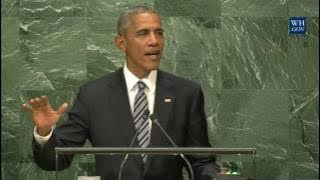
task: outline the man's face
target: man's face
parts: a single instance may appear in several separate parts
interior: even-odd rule
[[[138,77],[141,78],[145,77],[149,72],[158,68],[160,63],[161,56],[163,49],[164,45],[164,41],[163,30],[161,26],[161,21],[159,16],[155,14],[151,13],[142,13],[134,15],[131,19],[131,22],[125,34],[121,36],[116,36],[116,43],[119,49],[126,54],[127,60],[127,65],[130,71]]]

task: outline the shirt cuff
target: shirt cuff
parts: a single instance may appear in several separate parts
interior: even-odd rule
[[[34,131],[34,137],[37,143],[41,146],[42,146],[49,140],[52,135],[53,130],[55,126],[53,126],[50,132],[47,136],[41,136],[37,133],[37,129],[35,126]]]

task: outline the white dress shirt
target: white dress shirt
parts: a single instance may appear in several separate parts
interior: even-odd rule
[[[144,82],[146,86],[145,91],[148,101],[149,110],[150,114],[153,114],[154,110],[155,92],[156,88],[157,70],[154,70],[150,72],[148,76],[142,79],[140,79],[133,74],[128,68],[126,62],[124,65],[123,71],[126,83],[127,91],[130,105],[131,113],[133,113],[134,107],[134,103],[135,95],[137,94],[138,90],[137,82],[141,80],[142,81]],[[54,126],[48,136],[40,136],[37,132],[36,126],[34,129],[34,135],[35,139],[40,145],[44,145],[49,139],[51,137],[53,130],[56,127]],[[151,132],[152,124],[150,120],[149,127],[149,132]]]
[[[146,85],[145,92],[146,95],[148,100],[149,110],[150,114],[153,114],[155,97],[156,82],[157,76],[157,70],[154,70],[150,72],[148,76],[142,79],[140,79],[137,77],[128,69],[126,64],[125,63],[123,70],[124,75],[126,82],[127,92],[128,94],[131,111],[133,114],[134,107],[134,103],[135,97],[138,92],[138,88],[137,83],[139,81],[143,81],[145,84]]]

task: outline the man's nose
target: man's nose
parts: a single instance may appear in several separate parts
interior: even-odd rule
[[[158,35],[154,33],[150,33],[148,43],[149,46],[158,46],[159,45],[160,37],[158,37]]]

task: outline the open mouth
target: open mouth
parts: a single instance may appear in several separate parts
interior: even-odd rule
[[[156,51],[149,51],[145,53],[145,57],[146,55],[149,59],[154,60],[158,60],[160,57],[160,51],[158,50],[154,50]]]
[[[160,51],[158,50],[154,51],[149,51],[144,54],[148,56],[155,55],[160,55]]]

